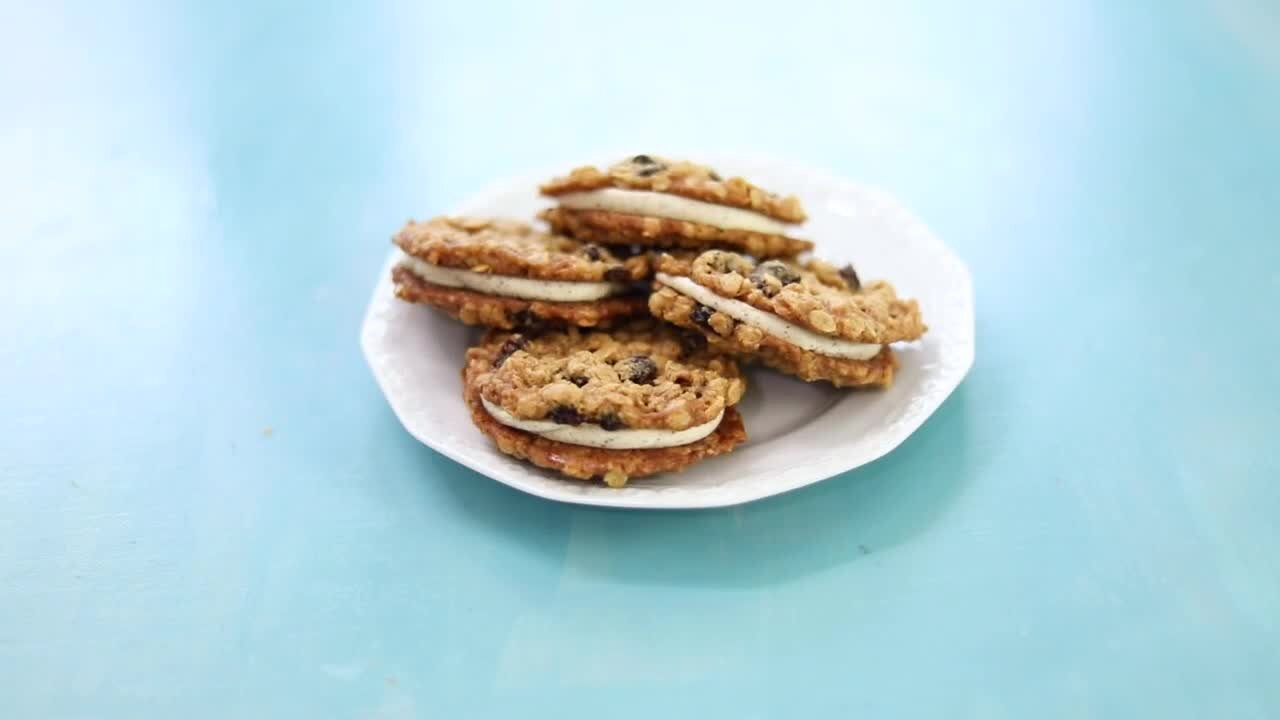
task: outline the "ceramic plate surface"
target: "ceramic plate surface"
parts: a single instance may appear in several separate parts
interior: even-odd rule
[[[917,219],[885,193],[817,172],[775,161],[707,159],[722,175],[739,174],[765,188],[799,196],[810,216],[801,235],[816,242],[816,255],[837,264],[853,262],[863,280],[890,279],[900,296],[918,298],[929,331],[920,342],[895,345],[901,363],[893,386],[885,391],[838,391],[821,384],[809,384],[759,368],[748,369],[748,391],[740,406],[750,440],[737,450],[677,473],[634,479],[621,489],[567,479],[505,456],[473,426],[461,397],[460,371],[465,349],[479,333],[430,308],[395,300],[388,272],[396,254],[392,252],[378,280],[362,329],[361,346],[380,387],[398,418],[414,437],[453,460],[491,478],[534,495],[571,503],[634,508],[698,508],[741,504],[802,487],[866,464],[890,452],[921,426],[961,381],[974,362],[974,311],[971,279],[965,265]],[[550,174],[497,183],[458,208],[456,213],[529,219],[548,203],[537,195],[537,184]]]

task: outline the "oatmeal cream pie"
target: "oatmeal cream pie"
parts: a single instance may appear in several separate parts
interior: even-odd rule
[[[439,217],[426,222],[409,222],[392,240],[405,253],[392,271],[396,295],[403,300],[435,306],[467,324],[511,328],[552,325],[596,326],[644,313],[644,287],[636,285],[650,276],[650,258],[641,254],[626,256],[622,248],[608,248],[538,231],[519,222],[473,218]]]
[[[625,485],[628,478],[679,470],[704,458],[727,453],[746,439],[743,423],[735,407],[746,387],[734,360],[708,350],[698,337],[648,319],[630,322],[610,331],[570,329],[531,335],[493,330],[480,344],[467,350],[464,372],[464,397],[476,425],[505,453],[574,478],[601,480],[614,487]]]
[[[812,243],[794,237],[797,225],[807,218],[796,196],[781,197],[753,185],[738,176],[725,179],[707,166],[639,154],[603,170],[590,166],[579,167],[566,176],[555,178],[541,186],[541,194],[556,199],[557,205],[538,215],[558,232],[591,242],[705,249],[721,247],[742,251],[757,257],[788,257],[812,249]]]
[[[897,362],[889,344],[918,339],[926,331],[916,301],[898,299],[892,286],[882,281],[862,285],[851,266],[840,269],[815,259],[804,264],[774,260],[758,262],[728,251],[707,251],[690,261],[663,254],[657,261],[655,289],[648,302],[652,314],[684,328],[697,329],[707,338],[710,348],[758,360],[764,364],[807,381],[826,381],[838,387],[890,385]]]

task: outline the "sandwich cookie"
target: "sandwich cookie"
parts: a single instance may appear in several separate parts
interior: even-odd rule
[[[682,327],[699,330],[712,349],[758,360],[763,364],[807,381],[826,381],[838,387],[889,386],[897,364],[890,343],[919,339],[926,330],[916,301],[898,299],[892,286],[882,281],[862,285],[851,265],[841,270],[819,260],[802,264],[773,260],[758,262],[731,252],[708,250],[691,261],[663,254],[657,261],[654,288],[648,307],[655,316]]]
[[[463,374],[465,399],[475,424],[505,453],[574,478],[599,480],[618,488],[630,478],[679,470],[703,459],[728,452],[747,438],[736,406],[746,387],[735,361],[689,342],[677,329],[644,319],[607,331],[570,329],[531,335],[492,330],[480,344],[468,350]]]
[[[541,185],[541,194],[555,199],[557,205],[539,214],[555,231],[590,242],[705,249],[720,247],[741,251],[757,257],[788,257],[812,249],[812,243],[795,237],[797,225],[807,218],[798,199],[769,193],[736,176],[726,180],[709,167],[647,155],[637,155],[603,170],[587,165]]]
[[[650,276],[650,258],[644,255],[625,256],[622,248],[613,249],[539,232],[522,223],[499,220],[439,217],[423,223],[410,221],[392,240],[404,253],[392,272],[396,296],[404,300],[434,306],[467,324],[511,329],[550,326],[599,326],[644,313],[645,301],[642,282]]]

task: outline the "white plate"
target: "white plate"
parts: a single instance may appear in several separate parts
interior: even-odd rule
[[[803,382],[762,369],[750,369],[748,391],[740,407],[750,440],[733,453],[697,464],[683,472],[635,479],[622,489],[567,479],[503,455],[473,426],[461,397],[460,370],[465,349],[476,332],[425,306],[411,305],[394,299],[389,274],[394,252],[380,274],[362,329],[362,348],[377,380],[400,421],[415,438],[457,462],[501,482],[537,496],[573,503],[634,508],[696,508],[735,505],[793,490],[861,466],[890,452],[915,431],[959,384],[974,362],[974,313],[971,280],[965,265],[915,218],[887,194],[817,172],[773,161],[727,159],[710,163],[722,173],[740,174],[765,187],[799,195],[810,216],[802,236],[815,240],[819,257],[838,263],[853,262],[864,280],[884,278],[893,282],[901,296],[918,298],[929,331],[920,342],[895,346],[901,365],[892,387],[885,391],[849,392]],[[546,203],[537,196],[537,183],[550,174],[496,184],[464,204],[457,213],[530,219]]]

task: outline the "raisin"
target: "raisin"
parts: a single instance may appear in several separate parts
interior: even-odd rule
[[[722,179],[718,173],[713,170],[709,170],[708,176],[711,180],[716,181],[721,181]]]
[[[652,359],[647,356],[635,356],[624,361],[622,370],[625,379],[637,384],[651,384],[657,376],[658,368]]]
[[[607,281],[617,283],[625,283],[630,281],[630,274],[626,267],[622,266],[617,266],[607,269],[604,274],[604,277]]]
[[[706,347],[708,343],[706,337],[700,333],[688,331],[685,331],[680,334],[679,341],[681,346],[682,352],[686,357],[702,350]]]
[[[856,291],[861,289],[860,281],[854,268],[851,264],[847,264],[839,270],[839,274],[843,278],[850,289]]]
[[[648,250],[645,246],[637,244],[631,244],[629,245],[614,245],[611,249],[615,257],[623,259],[644,254]]]
[[[546,324],[542,318],[532,312],[528,309],[524,309],[513,314],[512,321],[514,326],[527,332],[536,334],[546,328]]]
[[[793,268],[785,263],[775,260],[771,260],[758,264],[751,274],[752,278],[762,278],[766,275],[770,275],[776,278],[784,285],[795,283],[800,281],[800,274]]]
[[[635,173],[641,177],[648,177],[658,173],[666,169],[666,166],[658,162],[648,155],[641,154],[631,158],[631,163],[638,168]]]
[[[558,405],[551,410],[548,416],[552,421],[561,424],[577,426],[583,422],[583,418],[579,412],[573,407],[565,405]]]
[[[704,327],[709,327],[709,318],[715,313],[714,309],[705,305],[699,304],[690,312],[690,320],[695,323]]]
[[[582,251],[587,258],[592,261],[599,261],[603,256],[603,250],[598,245],[592,244],[583,245]]]
[[[569,376],[568,380],[573,384],[578,387],[582,387],[588,383],[589,379],[586,377],[578,375]]]
[[[518,350],[523,349],[529,341],[521,335],[514,335],[506,340],[500,348],[498,354],[493,361],[492,367],[497,368],[501,366],[509,356]]]
[[[615,413],[606,413],[599,418],[598,423],[605,431],[614,431],[622,429],[626,427],[620,418]]]

